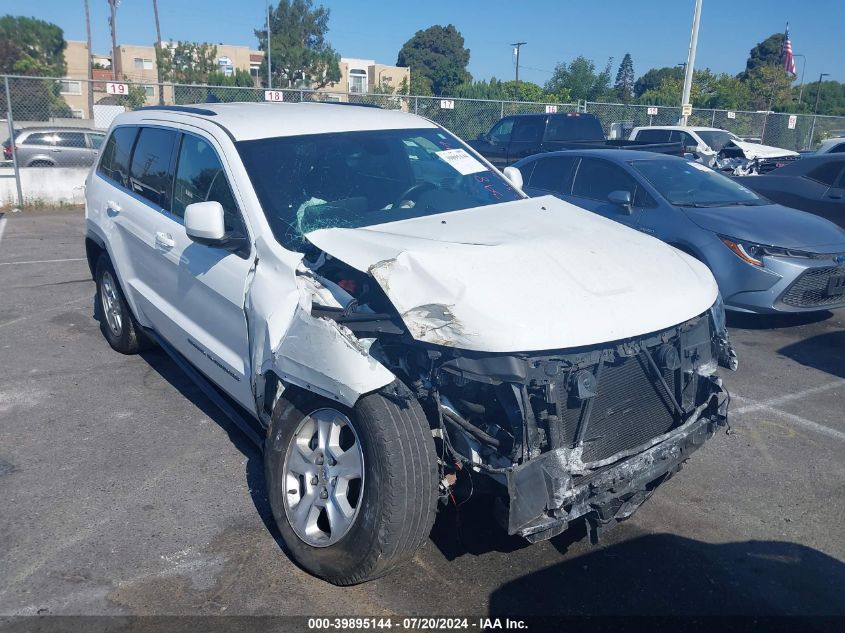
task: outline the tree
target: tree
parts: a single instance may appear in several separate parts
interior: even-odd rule
[[[251,74],[246,70],[238,68],[230,75],[226,75],[223,71],[216,70],[208,75],[206,83],[211,86],[238,87],[245,87],[252,88],[255,86]]]
[[[62,29],[56,25],[45,21],[33,18],[6,15],[0,18],[0,69],[0,73],[41,76],[63,77],[66,73],[66,65],[64,57],[65,42]]]
[[[454,95],[460,85],[470,82],[472,78],[466,69],[470,58],[470,50],[464,47],[464,38],[454,26],[450,24],[446,26],[435,25],[417,32],[402,47],[398,54],[397,65],[411,68],[411,90],[413,94],[432,94],[446,96]]]
[[[206,84],[210,74],[218,70],[217,58],[217,46],[207,43],[180,41],[175,44],[171,41],[168,45],[156,47],[156,56],[161,80],[179,84]]]
[[[633,99],[635,79],[633,64],[630,53],[626,53],[623,58],[617,73],[614,85],[615,96],[624,103],[628,103]]]
[[[330,10],[321,6],[314,8],[312,0],[280,0],[270,16],[271,46],[271,56],[273,87],[291,87],[320,88],[340,80],[339,56],[326,40]],[[261,65],[260,77],[267,78],[267,29],[255,29],[255,34],[259,41],[259,48],[266,53]]]
[[[604,99],[609,95],[610,89],[612,59],[609,59],[604,69],[597,73],[595,63],[583,56],[578,56],[568,65],[564,62],[557,64],[551,79],[545,84],[545,92],[556,95],[561,102],[569,99],[595,101]]]
[[[750,74],[759,68],[773,66],[782,66],[784,37],[784,33],[775,33],[756,45],[751,49],[746,63],[746,67],[744,72],[740,74],[740,79],[747,80]]]
[[[746,108],[750,110],[768,110],[778,104],[791,102],[791,92],[790,88],[793,78],[785,72],[783,68],[779,65],[759,66],[746,73],[743,83],[747,86],[748,98]]]
[[[663,83],[665,79],[669,78],[682,81],[684,76],[684,70],[680,67],[664,67],[660,68],[652,68],[634,82],[634,96],[638,98],[642,97],[645,92],[658,89]]]
[[[539,85],[525,81],[517,82],[513,80],[503,82],[493,77],[489,81],[483,80],[463,84],[457,88],[455,96],[467,98],[514,101],[537,102],[549,101],[550,99]]]

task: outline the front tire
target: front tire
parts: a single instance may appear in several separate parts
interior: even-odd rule
[[[413,556],[430,533],[436,510],[437,476],[436,458],[430,428],[418,401],[397,382],[385,391],[363,396],[352,409],[296,389],[288,389],[275,405],[265,446],[265,472],[271,509],[288,551],[300,565],[313,574],[337,585],[353,585],[383,576]]]

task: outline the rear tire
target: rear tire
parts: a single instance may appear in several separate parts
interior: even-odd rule
[[[114,350],[123,354],[134,354],[149,348],[151,344],[138,325],[126,301],[119,283],[117,275],[107,254],[103,252],[98,258],[95,270],[96,293],[95,298],[95,313],[99,319],[101,331],[110,345]]]
[[[352,409],[297,389],[287,389],[274,408],[265,446],[265,474],[272,513],[289,553],[305,570],[336,585],[353,585],[383,576],[413,556],[428,536],[435,518],[438,480],[435,453],[430,427],[418,402],[402,383],[395,383],[381,391],[362,397]],[[336,474],[354,472],[358,450],[360,477],[332,480]],[[339,429],[322,435],[337,437],[336,441],[321,442],[320,426]],[[338,507],[352,510],[341,517]]]

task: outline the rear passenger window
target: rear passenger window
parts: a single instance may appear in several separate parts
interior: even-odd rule
[[[845,143],[842,143],[837,145],[830,150],[830,153],[845,153]]]
[[[172,177],[170,168],[177,132],[159,128],[141,128],[132,159],[130,173],[130,189],[161,208],[169,208],[168,199]]]
[[[642,129],[637,132],[634,140],[653,143],[659,143],[668,142],[671,134],[671,130],[649,129]]]
[[[557,193],[569,194],[571,190],[571,176],[575,165],[578,159],[574,157],[553,157],[536,160],[528,185],[533,188],[545,190]]]
[[[128,187],[130,156],[137,132],[137,127],[117,127],[109,138],[103,151],[98,173],[124,187]]]
[[[61,132],[55,134],[55,143],[57,147],[74,148],[86,148],[85,136],[84,133],[68,132]]]
[[[614,191],[628,191],[634,200],[637,187],[636,181],[620,167],[604,160],[586,158],[581,160],[577,173],[573,189],[572,195],[600,201],[606,202],[610,193]]]
[[[826,162],[814,168],[807,172],[806,177],[810,179],[825,185],[830,186],[833,184],[842,168],[844,164],[840,161],[833,161],[829,162]]]
[[[44,133],[33,133],[27,136],[21,143],[23,145],[46,145],[55,146],[55,135],[51,132],[46,132]]]
[[[185,208],[190,204],[207,201],[218,201],[224,209],[225,227],[227,231],[245,234],[245,230],[232,192],[221,163],[215,151],[204,139],[185,133],[182,140],[176,172],[172,212],[179,217],[184,217]]]

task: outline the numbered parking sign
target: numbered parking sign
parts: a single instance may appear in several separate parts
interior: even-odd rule
[[[119,95],[124,95],[128,94],[128,86],[126,83],[110,82],[106,82],[106,90],[108,94]]]
[[[554,105],[546,105],[545,108],[546,113],[557,113],[558,109],[558,106]]]
[[[264,97],[265,101],[276,102],[284,102],[284,93],[280,91],[276,90],[264,90]]]
[[[444,99],[440,100],[440,108],[443,109],[454,109],[454,100],[453,100]]]
[[[788,129],[794,129],[796,128],[797,120],[797,115],[790,115],[788,121]]]
[[[658,114],[658,108],[653,106],[649,106],[647,110],[647,114],[652,116]]]
[[[736,112],[730,111],[728,111],[727,114],[727,118],[730,119],[735,119],[736,117]]]

